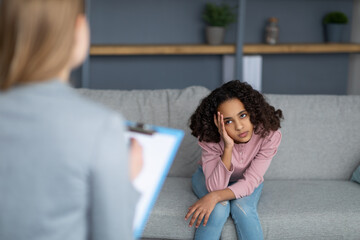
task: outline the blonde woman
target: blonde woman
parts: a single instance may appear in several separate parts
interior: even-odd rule
[[[65,240],[98,239],[133,239],[132,229],[133,215],[137,196],[130,179],[137,175],[141,161],[141,147],[134,141],[131,150],[132,165],[128,163],[127,147],[123,136],[124,128],[123,119],[115,113],[80,97],[68,84],[69,72],[82,63],[87,53],[89,44],[89,30],[84,11],[84,0],[0,0],[0,200],[0,239],[5,240],[29,239],[43,240],[61,239]]]

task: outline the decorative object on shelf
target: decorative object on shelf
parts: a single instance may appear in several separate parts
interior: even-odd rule
[[[212,3],[206,3],[205,10],[203,14],[203,19],[208,25],[206,28],[206,39],[208,44],[213,45],[219,45],[223,43],[225,34],[225,30],[228,25],[236,21],[235,15],[230,7],[226,4],[217,5]]]
[[[327,13],[323,19],[324,30],[325,36],[325,42],[333,43],[338,42],[342,42],[343,32],[345,26],[348,22],[348,18],[347,17],[344,13],[340,12],[336,11],[338,12],[331,12]]]
[[[278,19],[275,17],[271,17],[268,19],[268,23],[266,27],[265,42],[268,44],[273,45],[278,43],[279,35],[279,28],[277,24],[278,24]]]

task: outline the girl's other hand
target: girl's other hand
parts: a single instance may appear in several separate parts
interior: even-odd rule
[[[217,112],[217,115],[214,115],[214,122],[218,129],[219,133],[222,138],[224,142],[225,147],[231,147],[231,149],[234,145],[234,141],[227,133],[226,128],[225,130],[225,125],[224,121],[223,116],[220,112]]]
[[[130,145],[130,176],[132,181],[138,176],[141,171],[143,164],[143,151],[142,147],[136,139],[132,138],[130,140],[131,147]]]
[[[206,195],[200,199],[188,209],[188,213],[186,214],[185,219],[186,221],[192,214],[192,217],[189,224],[189,227],[192,227],[196,220],[197,218],[197,221],[195,226],[197,229],[200,225],[202,220],[204,219],[203,224],[205,227],[207,223],[210,215],[217,203],[217,201],[215,195],[211,192]]]

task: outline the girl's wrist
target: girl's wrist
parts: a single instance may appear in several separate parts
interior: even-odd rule
[[[234,144],[226,144],[225,142],[224,146],[224,150],[231,150],[232,151]]]
[[[215,203],[217,203],[221,202],[221,195],[219,191],[212,191],[214,192],[210,192],[211,198]]]
[[[233,192],[228,188],[225,189],[211,192],[212,197],[216,203],[228,200],[231,200],[236,198]]]

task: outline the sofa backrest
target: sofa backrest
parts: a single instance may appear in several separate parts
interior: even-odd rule
[[[360,96],[318,95],[266,95],[269,102],[277,108],[282,109],[285,118],[282,124],[282,141],[277,154],[274,159],[265,177],[269,179],[318,179],[349,180],[353,171],[360,162]]]
[[[282,141],[277,154],[274,158],[270,167],[265,176],[266,179],[337,179],[346,180],[350,178],[352,172],[360,162],[360,96],[293,95],[281,95],[269,94],[265,96],[274,107],[282,109],[285,119],[282,123]],[[187,121],[198,105],[201,99],[208,95],[210,91],[204,87],[195,86],[182,89],[144,90],[123,91],[119,90],[100,90],[78,89],[80,93],[121,113],[128,120],[164,126],[185,130],[185,136],[178,153],[170,170],[169,176],[178,177],[190,177],[195,170],[201,154],[200,148],[195,137],[191,136]]]
[[[191,115],[195,110],[202,98],[209,94],[209,90],[203,87],[195,86],[180,90],[176,89],[150,90],[133,90],[129,91],[115,90],[101,90],[77,89],[80,93],[91,99],[101,103],[109,107],[122,114],[127,120],[180,129],[184,130],[185,135],[169,172],[169,176],[182,177],[190,177],[193,173],[197,166],[197,162],[200,160],[201,150],[197,143],[197,139],[190,134],[190,130],[188,126],[188,121]]]

